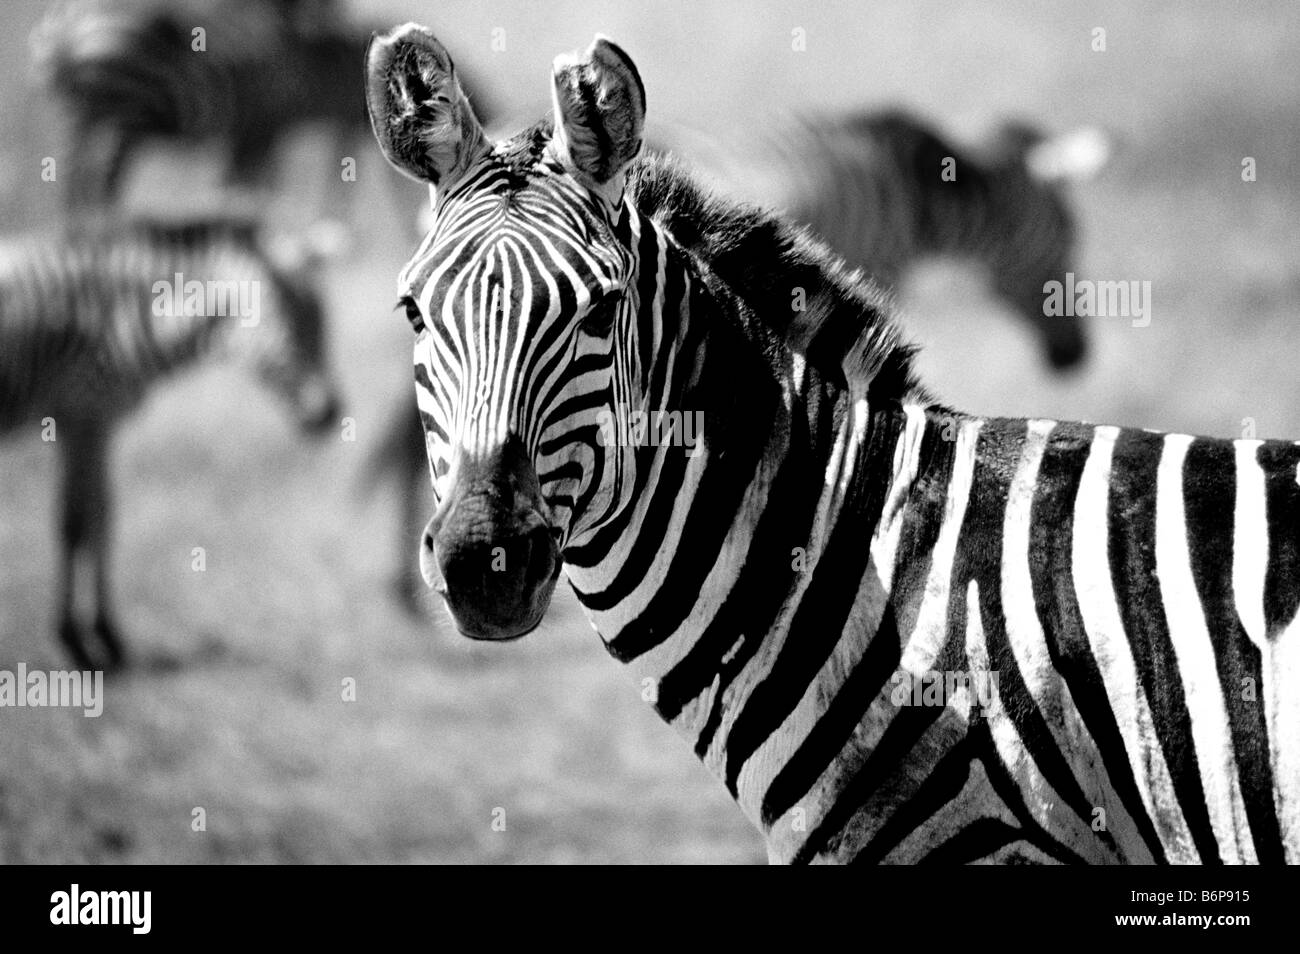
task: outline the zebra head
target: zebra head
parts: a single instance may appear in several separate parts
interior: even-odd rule
[[[273,316],[277,326],[269,330],[266,343],[250,356],[256,376],[292,409],[300,427],[311,434],[323,434],[338,423],[341,404],[338,388],[330,369],[327,352],[327,324],[321,291],[323,264],[342,240],[330,223],[317,223],[309,233],[268,243],[264,253],[275,300]]]
[[[460,632],[476,639],[508,639],[535,628],[549,604],[565,547],[595,529],[617,500],[627,452],[600,445],[598,415],[617,403],[635,406],[636,348],[628,345],[634,311],[632,215],[623,203],[624,170],[641,148],[645,101],[641,80],[627,55],[599,36],[583,55],[556,58],[553,79],[554,118],[498,145],[489,143],[462,90],[447,50],[425,29],[410,23],[372,41],[367,57],[367,99],[372,125],[382,151],[396,169],[432,187],[433,227],[399,277],[400,302],[416,332],[414,358],[417,395],[437,507],[422,536],[420,566],[427,585],[440,592]]]
[[[294,234],[269,236],[252,210],[237,210],[175,218],[133,217],[124,224],[108,219],[79,227],[73,247],[109,268],[109,282],[139,283],[143,267],[152,300],[147,303],[152,324],[148,337],[160,351],[156,358],[163,368],[173,368],[210,354],[229,358],[252,374],[289,408],[302,430],[319,435],[338,422],[340,392],[327,355],[323,263],[338,251],[343,240],[338,226],[325,220]]]
[[[1046,317],[1043,310],[1046,283],[1063,282],[1072,265],[1076,236],[1068,195],[1069,185],[1094,177],[1106,164],[1112,150],[1107,136],[1097,128],[1088,127],[1049,137],[1034,127],[1017,122],[1007,122],[996,131],[988,148],[992,204],[1000,211],[989,226],[996,234],[993,241],[983,235],[976,240],[981,255],[988,260],[993,286],[1003,300],[1038,332],[1052,367],[1061,370],[1077,367],[1084,361],[1089,347],[1084,325],[1079,318]]]

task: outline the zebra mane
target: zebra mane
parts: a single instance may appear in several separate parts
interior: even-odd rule
[[[912,364],[916,347],[908,343],[892,317],[893,309],[889,296],[859,270],[854,270],[808,230],[769,211],[709,193],[672,158],[653,156],[639,160],[628,170],[627,191],[637,209],[654,220],[731,291],[755,316],[829,381],[875,400],[930,404],[934,401],[917,380]]]

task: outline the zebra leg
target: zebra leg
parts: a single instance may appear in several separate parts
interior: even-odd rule
[[[112,617],[107,565],[110,506],[107,474],[108,428],[98,422],[65,426],[59,442],[63,447],[62,552],[64,584],[61,609],[60,638],[77,665],[86,668],[96,668],[96,661],[106,669],[116,669],[126,661],[122,643]],[[92,632],[98,645],[94,652],[88,647],[84,630],[77,619],[76,596],[79,570],[89,565],[93,586]]]
[[[76,616],[76,574],[78,528],[68,515],[65,508],[61,537],[61,588],[59,598],[59,613],[58,638],[73,663],[79,669],[88,670],[96,668],[82,637],[82,630]]]
[[[105,208],[116,200],[120,191],[128,155],[134,147],[134,140],[120,129],[110,125],[92,124],[79,129],[73,139],[75,147],[71,160],[67,199],[70,208],[81,211]]]
[[[429,473],[423,430],[418,414],[404,402],[388,418],[383,435],[364,470],[364,480],[368,493],[370,486],[393,482],[399,495],[395,555],[389,583],[390,593],[412,615],[423,617],[424,612],[419,596],[425,588],[417,573],[418,540],[427,519],[425,501],[429,499]]]
[[[236,186],[253,191],[267,190],[274,180],[274,163],[276,142],[271,131],[259,128],[250,130],[239,136],[231,146],[227,169],[227,181]]]

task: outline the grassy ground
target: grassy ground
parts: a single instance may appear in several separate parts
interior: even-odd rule
[[[325,184],[338,165],[303,148],[289,156],[279,214],[304,224],[332,202],[359,220],[357,246],[330,277],[334,346],[359,439],[301,442],[273,400],[232,370],[205,370],[161,389],[121,436],[113,468],[118,489],[116,590],[131,644],[150,666],[111,683],[101,719],[48,710],[0,710],[0,861],[761,861],[761,845],[726,797],[607,657],[566,593],[542,631],[510,647],[469,646],[440,624],[410,620],[387,597],[396,504],[388,488],[364,486],[363,462],[407,380],[406,336],[390,310],[393,278],[410,247],[390,226],[397,203],[420,196],[385,185],[374,149],[362,146],[360,198]],[[653,117],[762,121],[764,106],[814,102],[819,108],[906,101],[951,124],[1009,112],[1058,128],[1098,122],[1118,133],[1123,147],[1111,172],[1076,193],[1084,234],[1080,276],[1152,281],[1152,325],[1139,329],[1118,318],[1094,322],[1095,360],[1083,374],[1057,379],[1039,368],[1030,332],[1009,321],[963,272],[928,268],[904,289],[908,328],[924,343],[923,375],[949,403],[978,412],[1053,415],[1233,436],[1252,417],[1261,436],[1300,436],[1300,384],[1289,365],[1300,347],[1297,321],[1300,133],[1299,18],[1292,3],[1078,3],[856,2],[598,4],[382,2],[364,6],[382,20],[426,19],[525,116],[545,109],[549,58],[603,30],[624,44],[642,67]],[[30,436],[0,445],[0,669],[61,664],[51,638],[54,557],[51,448]],[[25,36],[43,4],[6,2],[0,40],[0,210],[7,231],[39,226],[56,206],[55,188],[39,182],[39,159],[54,149],[48,106],[22,89]],[[137,196],[182,186],[192,167],[171,162],[136,184]],[[1241,182],[1241,157],[1257,158],[1258,182]],[[1107,29],[1107,52],[1090,50],[1091,29]],[[207,571],[190,570],[192,547],[206,548]],[[190,831],[193,808],[206,809],[207,832]],[[806,30],[807,52],[790,50],[792,29]],[[356,679],[357,702],[341,700],[345,678]],[[505,28],[506,51],[489,47],[495,27]],[[504,810],[505,831],[493,830],[494,809]]]

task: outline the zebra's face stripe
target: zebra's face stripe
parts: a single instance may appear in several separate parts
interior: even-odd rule
[[[466,635],[494,638],[517,635],[532,628],[544,613],[558,567],[558,552],[580,525],[585,511],[598,512],[608,495],[607,471],[616,469],[615,458],[595,441],[599,414],[627,394],[628,364],[616,356],[633,308],[627,285],[632,254],[617,236],[618,210],[607,209],[559,170],[546,170],[522,184],[489,161],[436,203],[434,227],[399,279],[399,288],[417,331],[414,354],[417,401],[424,428],[437,509],[424,535],[420,562],[429,586],[441,587],[457,624]],[[468,560],[487,561],[485,573],[465,568]]]

